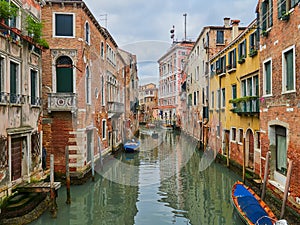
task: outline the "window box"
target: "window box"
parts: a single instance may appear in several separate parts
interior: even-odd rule
[[[288,21],[290,17],[290,13],[288,11],[287,13],[283,13],[280,19],[284,21]]]
[[[245,62],[245,56],[241,56],[238,61],[239,64],[241,64]]]
[[[262,36],[267,37],[268,37],[269,31],[265,30],[263,30],[261,34]]]
[[[249,55],[251,57],[255,57],[253,56],[257,55],[257,53],[258,53],[256,49],[251,49]]]

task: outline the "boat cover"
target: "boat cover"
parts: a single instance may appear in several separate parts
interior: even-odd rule
[[[241,209],[246,215],[253,224],[260,225],[273,225],[273,221],[269,218],[267,213],[262,207],[259,203],[257,199],[241,184],[237,184],[235,189],[234,192],[234,196],[237,197],[238,203]]]

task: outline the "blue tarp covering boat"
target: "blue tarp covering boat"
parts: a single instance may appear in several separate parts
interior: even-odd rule
[[[261,200],[259,196],[255,194],[253,190],[248,187],[241,182],[237,181],[234,185],[232,189],[232,200],[233,204],[246,224],[253,225],[274,225],[277,220],[275,216],[269,207]]]
[[[133,139],[129,141],[128,141],[124,144],[124,148],[125,152],[134,152],[139,151],[140,143],[141,142]]]

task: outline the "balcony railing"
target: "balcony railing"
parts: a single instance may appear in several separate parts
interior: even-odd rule
[[[244,97],[230,100],[230,104],[231,102],[233,106],[234,107],[230,110],[234,113],[236,113],[240,115],[259,115],[259,100],[257,96],[246,96]]]
[[[50,113],[53,111],[66,111],[75,112],[77,108],[76,98],[76,94],[72,93],[49,93],[48,96],[48,112]]]
[[[108,101],[108,113],[120,113],[124,112],[125,108],[124,110],[124,104],[119,102]]]

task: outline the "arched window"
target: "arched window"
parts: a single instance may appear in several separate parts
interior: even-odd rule
[[[89,24],[87,21],[85,24],[85,40],[89,45],[90,43],[90,29]]]
[[[72,61],[69,57],[65,56],[60,56],[56,61],[56,91],[58,92],[69,93],[73,93],[73,68]]]
[[[91,103],[91,80],[89,68],[88,66],[86,69],[86,103],[89,104]]]

